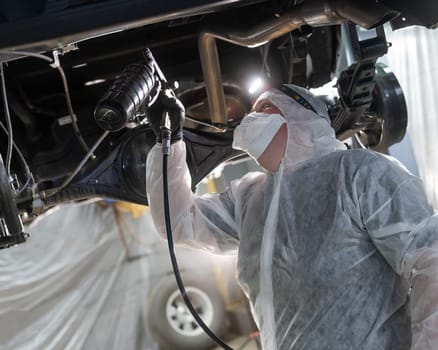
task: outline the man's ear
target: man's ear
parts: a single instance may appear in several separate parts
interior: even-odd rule
[[[257,160],[260,166],[271,172],[276,172],[279,168],[284,156],[286,149],[288,136],[287,125],[288,124],[284,123],[277,132],[268,146],[264,152],[260,156]]]

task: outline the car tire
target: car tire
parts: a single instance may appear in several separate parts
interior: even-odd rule
[[[169,275],[164,278],[156,285],[148,300],[148,309],[147,314],[148,324],[152,335],[159,345],[161,350],[172,350],[176,349],[187,350],[200,350],[209,349],[215,345],[214,341],[208,336],[196,322],[186,306],[181,296],[174,275]],[[206,282],[206,281],[187,276],[183,280],[187,293],[194,307],[208,327],[218,336],[222,336],[226,326],[226,311],[224,302],[217,289],[215,284]]]

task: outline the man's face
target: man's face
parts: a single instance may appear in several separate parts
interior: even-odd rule
[[[270,101],[266,99],[262,99],[262,100],[256,102],[251,111],[252,112],[262,113],[269,114],[279,114],[283,116],[282,112]]]

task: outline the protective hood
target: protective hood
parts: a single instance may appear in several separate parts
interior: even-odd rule
[[[331,127],[327,109],[323,101],[317,98],[306,90],[300,87],[289,84],[283,86],[281,90],[273,88],[260,95],[255,104],[256,105],[260,103],[264,100],[268,100],[276,106],[281,111],[283,116],[287,123],[288,133],[288,142],[283,162],[284,169],[295,168],[301,163],[313,158],[320,157],[333,151],[345,149],[345,145],[336,139],[334,129]]]

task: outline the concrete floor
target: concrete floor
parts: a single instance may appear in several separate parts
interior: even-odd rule
[[[226,341],[226,344],[231,347],[235,350],[261,350],[261,347],[257,345],[256,341],[254,339],[250,339],[243,337],[239,337],[235,338],[230,341]],[[220,347],[216,347],[211,350],[222,350],[222,348]]]

